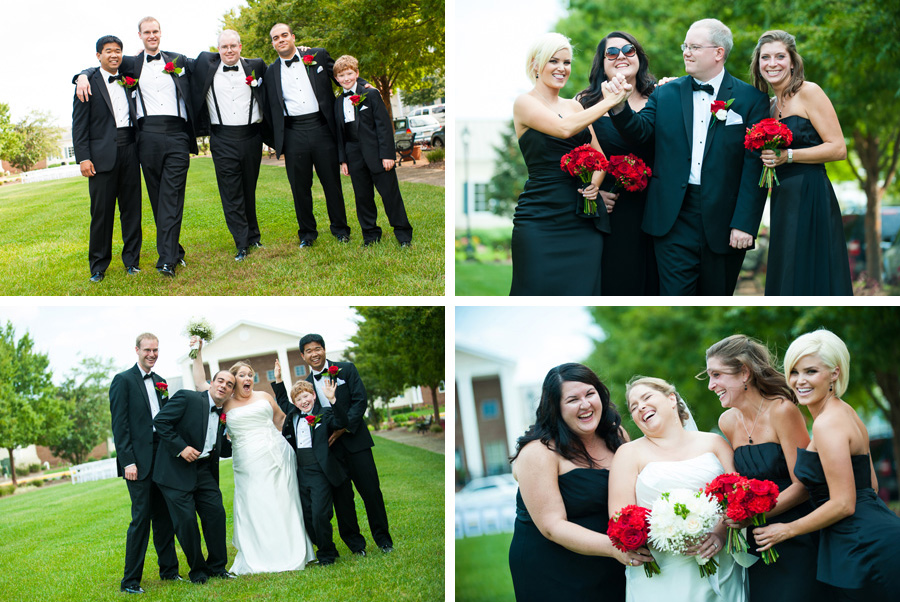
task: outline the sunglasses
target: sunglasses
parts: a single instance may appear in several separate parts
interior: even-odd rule
[[[620,48],[616,47],[607,47],[605,51],[605,55],[608,60],[613,60],[617,58],[620,52],[626,57],[633,57],[636,53],[636,47],[632,44],[626,44]]]

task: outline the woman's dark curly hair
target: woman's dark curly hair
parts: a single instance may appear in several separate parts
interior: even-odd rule
[[[561,387],[564,382],[579,382],[594,386],[602,402],[602,416],[595,433],[603,439],[610,450],[615,452],[623,443],[620,414],[611,402],[609,390],[591,369],[579,363],[566,363],[550,369],[544,380],[541,395],[536,414],[536,421],[517,442],[515,454],[509,459],[514,462],[523,447],[531,441],[538,440],[570,461],[593,468],[597,467],[581,440],[568,426],[561,417],[560,406],[562,395]]]
[[[602,83],[608,80],[605,70],[605,52],[608,40],[614,37],[623,38],[635,46],[639,62],[635,83],[636,91],[642,96],[647,97],[654,90],[657,80],[650,71],[648,58],[640,43],[629,33],[618,31],[613,31],[605,36],[598,44],[589,77],[589,86],[577,95],[578,100],[586,109],[600,102],[603,98],[601,88]]]

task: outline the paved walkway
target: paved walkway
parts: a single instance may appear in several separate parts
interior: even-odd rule
[[[398,179],[403,182],[424,183],[444,187],[445,185],[445,170],[442,164],[434,166],[430,166],[424,156],[421,159],[417,160],[415,165],[409,162],[405,162],[397,168]],[[262,160],[262,165],[271,165],[284,167],[284,159],[269,158],[264,156]]]
[[[373,435],[382,437],[396,442],[426,449],[441,454],[445,454],[445,438],[444,433],[428,433],[422,434],[415,432],[410,432],[403,428],[397,428],[390,430],[373,431]]]

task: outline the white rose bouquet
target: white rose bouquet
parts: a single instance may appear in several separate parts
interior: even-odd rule
[[[716,500],[700,491],[693,491],[686,489],[675,489],[670,492],[665,492],[652,504],[649,521],[649,542],[658,550],[681,554],[688,548],[702,541],[720,520],[720,509]],[[695,558],[699,566],[701,577],[707,577],[716,573],[718,564],[714,558],[707,559],[697,554]]]

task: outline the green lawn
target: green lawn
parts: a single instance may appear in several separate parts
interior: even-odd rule
[[[369,553],[365,559],[352,555],[334,533],[340,557],[335,565],[324,568],[314,564],[299,572],[242,576],[230,581],[214,579],[204,586],[159,581],[155,553],[151,539],[145,563],[142,585],[151,600],[286,600],[308,602],[334,602],[343,600],[431,602],[444,599],[444,456],[376,437],[375,454],[396,550],[391,554],[382,554],[372,541],[361,500],[357,494],[357,510]],[[130,504],[125,483],[121,478],[77,485],[63,484],[0,498],[0,598],[5,600],[68,602],[123,600],[119,590],[124,560],[125,534],[130,518]],[[230,460],[222,463],[221,484],[228,520],[229,566],[237,553],[231,543],[232,525],[233,476]],[[181,577],[187,577],[188,567],[178,545]]]
[[[302,250],[298,248],[297,225],[290,188],[284,167],[262,166],[257,189],[257,209],[264,248],[253,251],[248,259],[240,263],[233,261],[236,250],[224,219],[211,158],[194,158],[189,171],[181,238],[188,268],[179,269],[173,281],[156,273],[156,230],[145,188],[143,200],[141,274],[134,278],[126,277],[121,260],[122,242],[118,216],[114,231],[112,261],[105,280],[98,285],[88,281],[89,200],[88,185],[84,178],[0,187],[0,265],[8,266],[0,276],[0,288],[8,295],[444,295],[445,284],[444,187],[400,182],[406,210],[414,229],[413,247],[400,251],[377,195],[380,225],[384,231],[382,244],[364,249],[355,210],[350,178],[342,177],[348,221],[352,230],[350,245],[341,245],[331,236],[322,189],[315,178],[313,189],[314,212],[320,234],[316,246]]]
[[[508,296],[512,279],[512,268],[511,264],[457,262],[455,266],[456,296]]]
[[[515,596],[509,571],[508,554],[512,533],[502,533],[455,540],[455,583],[456,601],[461,602],[515,602]]]

